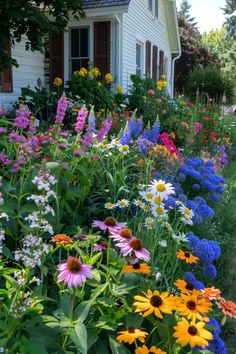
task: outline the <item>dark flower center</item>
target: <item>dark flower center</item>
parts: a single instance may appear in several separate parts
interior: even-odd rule
[[[131,230],[127,228],[124,228],[120,230],[120,236],[124,238],[129,239],[132,237],[132,232]]]
[[[131,247],[135,250],[137,251],[141,251],[143,248],[142,240],[141,240],[137,238],[135,239],[129,242],[131,243],[129,243],[130,247]]]
[[[185,256],[186,258],[190,258],[190,253],[189,252],[185,252]]]
[[[154,307],[159,307],[161,306],[163,302],[160,296],[156,295],[152,296],[150,300],[150,304]]]
[[[188,329],[188,333],[191,335],[197,335],[198,331],[196,327],[194,326],[190,326]]]
[[[193,284],[189,282],[188,281],[185,287],[187,290],[191,290],[191,292],[194,288]]]
[[[79,259],[75,257],[71,257],[67,262],[67,266],[69,271],[73,273],[76,273],[80,271],[81,269],[82,264],[80,263]]]
[[[106,248],[108,247],[108,242],[107,241],[103,241],[99,243],[101,244],[100,245]]]
[[[154,352],[150,351],[149,350],[148,354],[156,354]]]
[[[188,309],[193,310],[197,309],[196,308],[196,304],[195,301],[191,300],[187,302],[187,305]]]
[[[133,327],[129,327],[128,330],[128,332],[132,334],[133,333],[135,333],[135,329]]]
[[[107,217],[104,222],[106,224],[104,225],[111,226],[115,226],[117,223],[116,219],[110,216],[111,217]]]
[[[133,263],[133,269],[135,269],[136,270],[141,268],[140,264],[139,263],[135,263],[134,265]]]

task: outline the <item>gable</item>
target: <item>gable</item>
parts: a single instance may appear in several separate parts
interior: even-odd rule
[[[130,0],[85,0],[84,3],[83,8],[85,9],[100,8],[105,7],[118,6],[122,6],[129,5]]]

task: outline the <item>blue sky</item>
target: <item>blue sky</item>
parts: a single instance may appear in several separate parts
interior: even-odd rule
[[[213,28],[215,29],[217,28],[221,28],[224,21],[224,16],[223,11],[219,8],[224,7],[224,6],[226,2],[225,0],[189,0],[189,3],[192,5],[191,10],[191,15],[196,18],[196,22],[198,22],[198,27],[200,31],[201,32],[208,31]],[[181,2],[181,0],[177,0],[177,8]]]

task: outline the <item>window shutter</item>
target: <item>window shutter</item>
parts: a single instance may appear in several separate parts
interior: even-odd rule
[[[99,68],[101,72],[102,77],[104,77],[106,73],[110,72],[110,22],[108,21],[106,22],[95,22],[94,25],[94,66]]]
[[[12,93],[13,91],[13,84],[12,71],[12,67],[10,66],[9,68],[4,70],[1,72],[0,73],[0,92],[8,93]],[[11,48],[10,41],[8,41],[8,43],[6,45],[6,52],[11,52]]]
[[[53,82],[56,77],[61,77],[64,81],[64,33],[62,32],[60,33],[53,34],[50,36],[49,43],[49,73],[50,87],[54,86],[53,85]]]
[[[151,74],[151,44],[148,40],[146,43],[146,78],[150,78]]]
[[[157,46],[153,46],[153,54],[152,69],[152,77],[154,81],[157,81],[157,68],[158,52],[158,48]]]
[[[164,51],[160,50],[160,52],[159,57],[160,55],[159,63],[159,67],[160,69],[159,74],[159,78],[161,78],[161,75],[165,74],[164,73]]]

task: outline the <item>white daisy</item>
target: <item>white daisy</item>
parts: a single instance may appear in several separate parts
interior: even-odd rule
[[[186,224],[189,225],[193,225],[193,223],[192,219],[194,215],[194,213],[191,209],[187,208],[184,204],[180,205],[179,206],[179,211],[180,211],[182,215],[181,220],[182,221]]]
[[[140,191],[139,193],[143,198],[145,201],[150,202],[151,202],[154,196],[154,194],[148,191]]]
[[[129,146],[127,145],[120,145],[118,149],[119,149],[119,151],[123,153],[125,155],[129,153]]]
[[[158,205],[160,206],[156,206],[151,209],[152,213],[155,217],[161,218],[161,219],[166,217],[168,216],[166,212],[166,210],[165,210],[163,205]]]
[[[156,281],[160,281],[161,277],[161,273],[159,272],[157,272],[155,276],[156,280]]]
[[[145,223],[144,224],[147,229],[152,229],[153,228],[155,224],[155,220],[152,218],[149,217],[145,219]]]
[[[167,199],[169,195],[174,194],[175,194],[175,192],[174,188],[171,183],[166,183],[165,181],[161,180],[153,180],[149,186],[148,187],[148,191],[156,196],[160,196],[162,200]]]
[[[136,206],[141,207],[143,207],[144,203],[140,200],[135,199],[133,202]]]
[[[118,139],[112,139],[111,143],[110,144],[111,148],[112,148],[116,147],[120,145],[120,143]]]
[[[116,204],[116,206],[120,207],[121,208],[125,208],[129,206],[129,201],[125,199],[121,199],[123,200],[119,200]]]
[[[106,209],[111,210],[115,208],[117,206],[113,203],[109,202],[107,204],[106,202],[104,206],[105,208]]]
[[[172,237],[177,243],[182,242],[187,242],[188,240],[186,234],[182,233],[178,233],[180,234],[175,235],[177,234],[173,234],[171,235]]]

